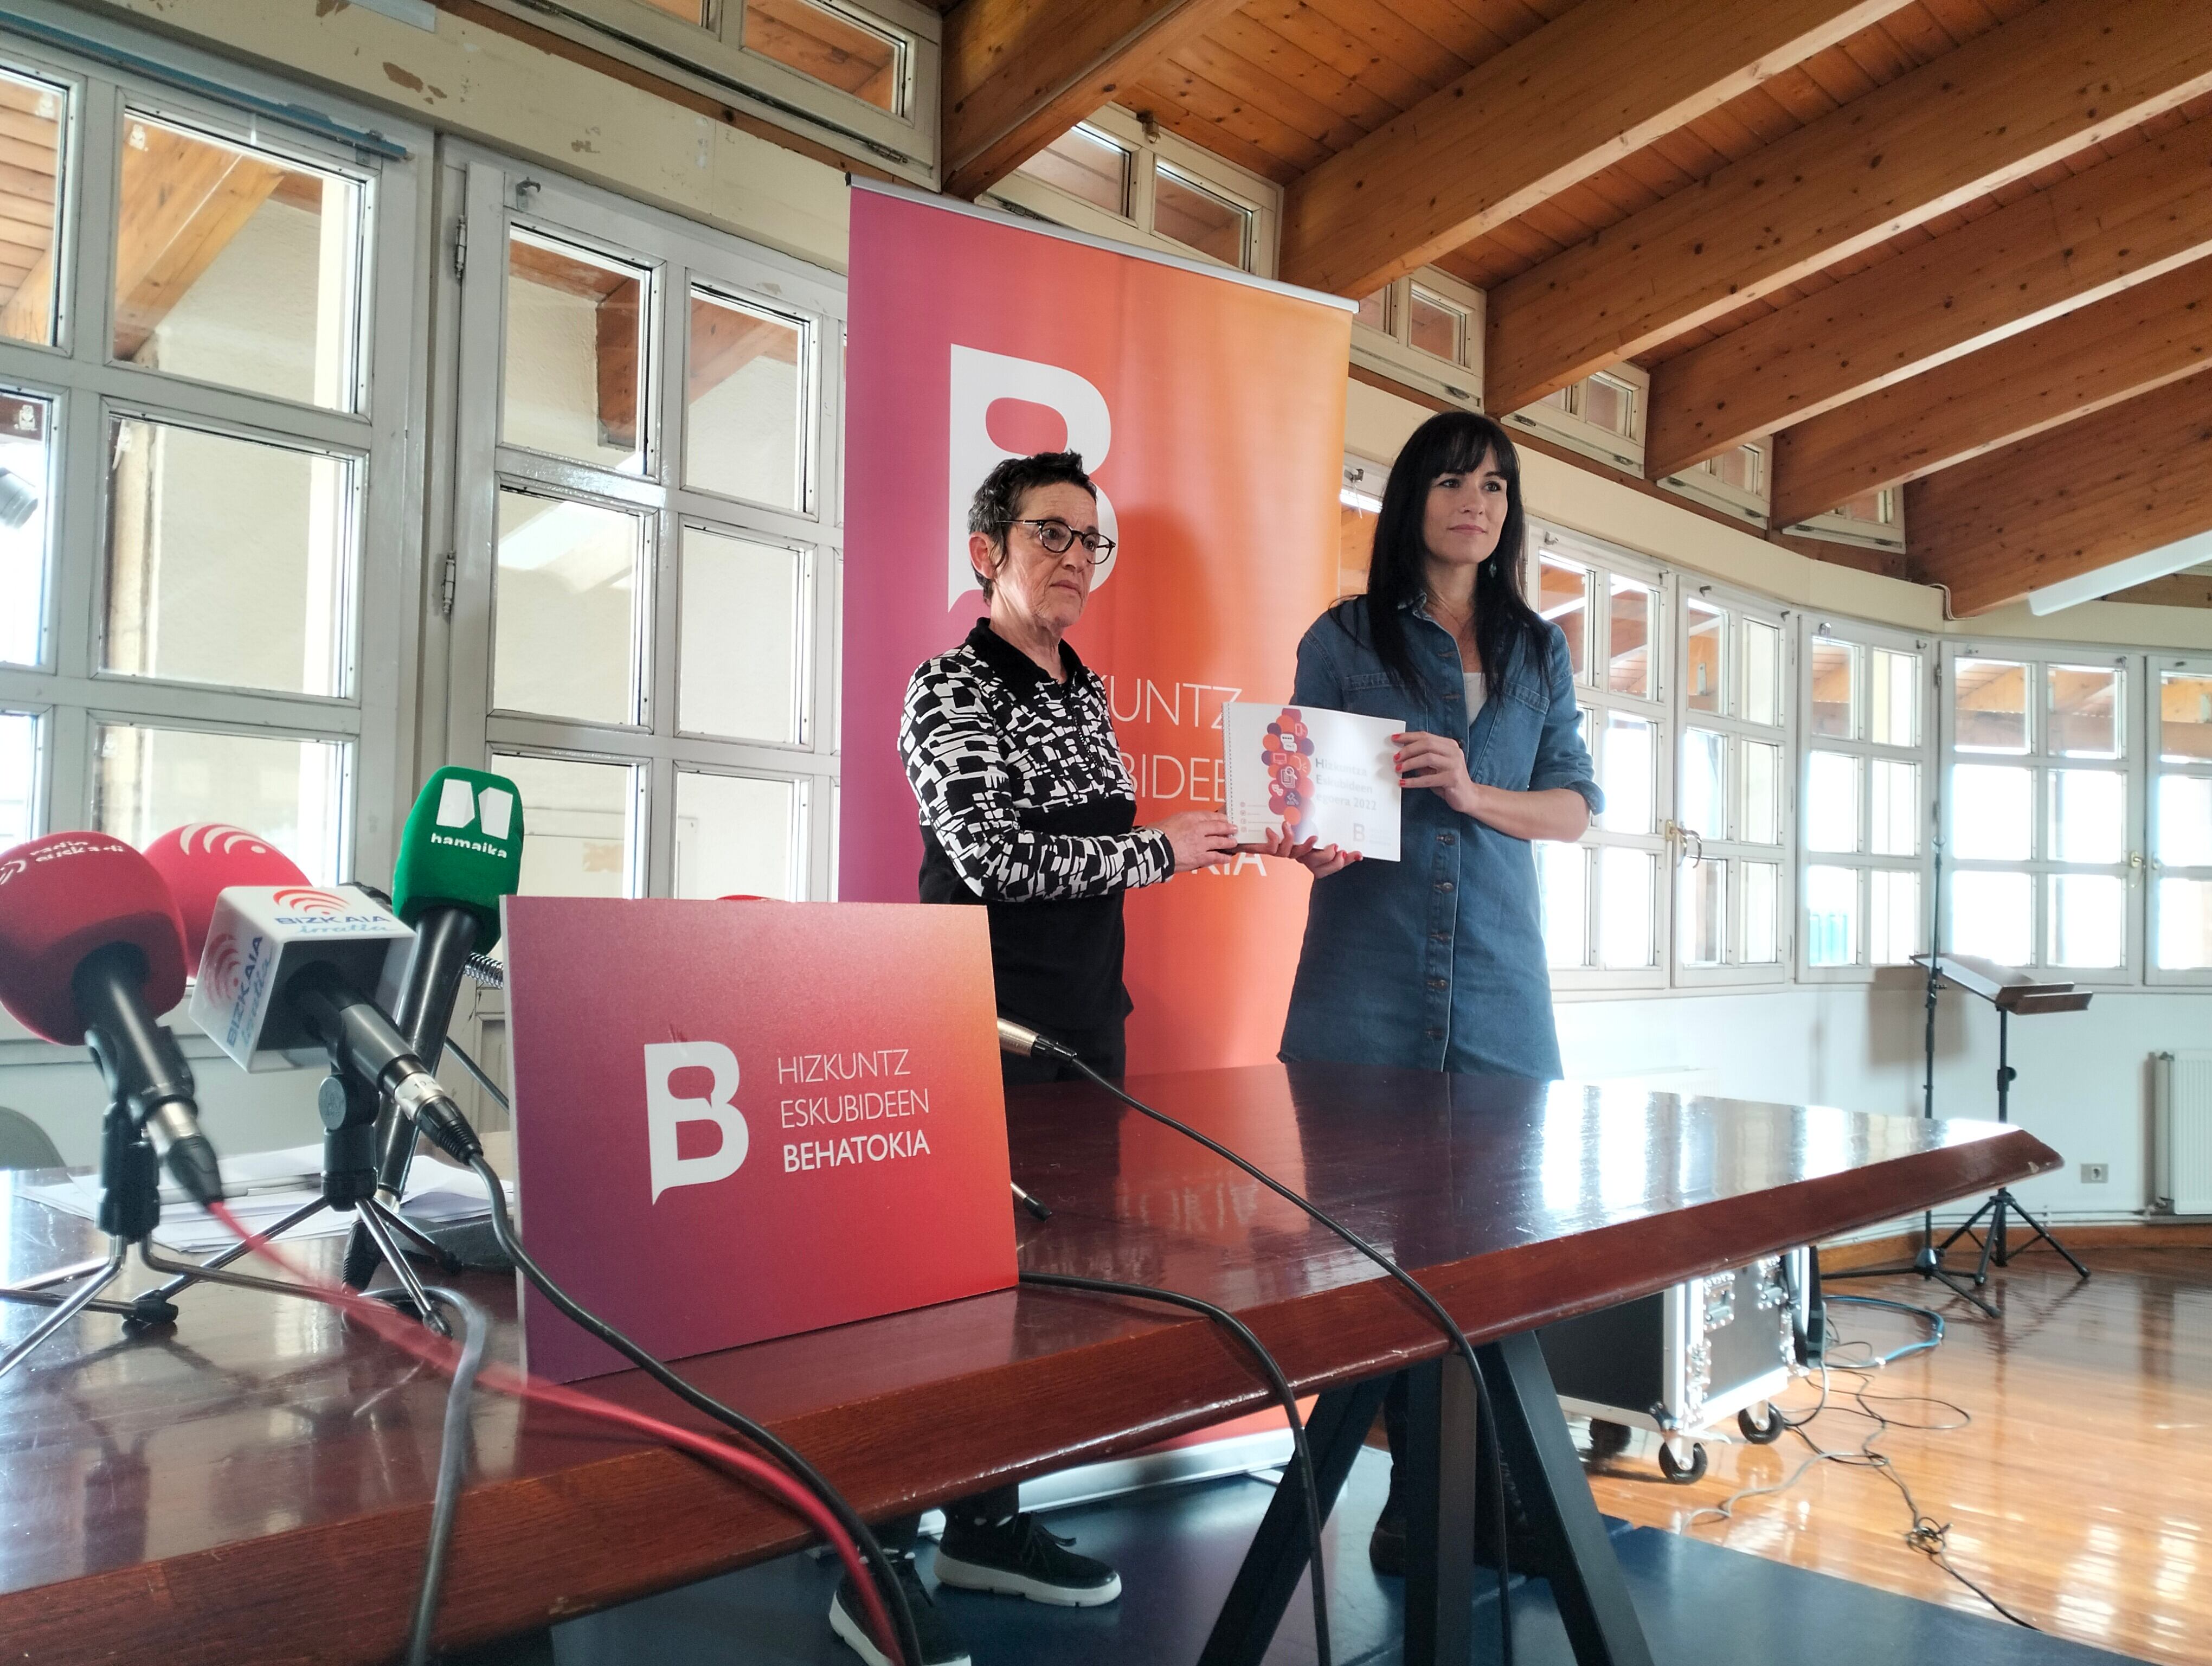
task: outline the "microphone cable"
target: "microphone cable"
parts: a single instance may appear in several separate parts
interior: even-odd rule
[[[456,1291],[440,1286],[425,1286],[425,1295],[455,1311],[463,1321],[465,1338],[453,1368],[445,1412],[428,1551],[404,1659],[405,1666],[428,1666],[435,1613],[442,1589],[446,1564],[466,1468],[470,1401],[483,1362],[491,1322],[481,1307]]]
[[[1284,1410],[1291,1435],[1294,1463],[1303,1484],[1306,1533],[1310,1554],[1310,1576],[1316,1631],[1316,1666],[1333,1666],[1327,1606],[1322,1533],[1316,1482],[1307,1434],[1295,1392],[1281,1366],[1249,1327],[1227,1310],[1195,1297],[1153,1286],[1068,1274],[1022,1272],[1018,1275],[1021,1284],[1122,1296],[1178,1306],[1206,1316],[1232,1334],[1258,1361]]]
[[[1391,1258],[1357,1232],[1229,1147],[1178,1119],[1146,1104],[1094,1069],[1065,1045],[1022,1025],[1000,1019],[1002,1043],[1026,1043],[1026,1050],[1069,1066],[1137,1112],[1188,1137],[1243,1170],[1373,1262],[1419,1302],[1449,1340],[1468,1369],[1478,1400],[1478,1433],[1492,1462],[1492,1508],[1496,1521],[1498,1594],[1501,1666],[1513,1664],[1513,1629],[1510,1617],[1507,1505],[1503,1455],[1492,1397],[1472,1341],[1437,1298]]]

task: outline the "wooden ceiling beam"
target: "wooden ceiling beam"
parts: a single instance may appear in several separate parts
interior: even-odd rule
[[[2202,372],[2107,410],[1913,482],[1905,490],[1911,577],[1948,587],[1954,617],[1983,612],[2045,587],[2212,529],[2212,370]]]
[[[1754,437],[1811,417],[1972,350],[1978,345],[2212,254],[2212,121],[2199,121],[2067,179],[1655,367],[1646,454],[1655,477],[1680,471]]]
[[[973,199],[1176,51],[1237,9],[1243,0],[1089,0],[1073,7],[1054,0],[964,0],[946,15],[942,54],[942,173],[946,193]]]
[[[1785,526],[1821,514],[1866,491],[1916,478],[2104,410],[2212,366],[2212,258],[2197,261],[1788,429],[1775,435],[1771,514]]]
[[[1486,400],[1498,412],[1521,409],[1565,385],[1726,313],[2212,88],[2212,29],[2205,28],[2202,0],[2045,0],[2045,3],[1582,241],[1489,292]]]
[[[1453,250],[1894,10],[1903,0],[1586,0],[1307,173],[1285,192],[1279,269],[1287,281],[1349,296],[1359,296]]]

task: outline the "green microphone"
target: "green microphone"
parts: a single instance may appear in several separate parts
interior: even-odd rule
[[[495,945],[501,933],[500,898],[514,894],[519,885],[524,827],[521,796],[513,780],[485,771],[450,766],[437,770],[426,782],[404,825],[392,885],[392,910],[417,933],[387,1014],[426,1069],[434,1072],[442,1055],[453,1012],[470,956]],[[416,1131],[412,1118],[388,1103],[382,1114],[376,1195],[390,1208],[397,1208],[413,1155]],[[345,1282],[356,1290],[366,1286],[381,1254],[371,1235],[356,1224],[345,1259]]]

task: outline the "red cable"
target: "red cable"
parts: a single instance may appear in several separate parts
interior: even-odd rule
[[[729,1444],[576,1390],[489,1364],[478,1374],[484,1385],[519,1399],[553,1406],[623,1426],[733,1471],[781,1499],[835,1548],[858,1590],[879,1645],[894,1661],[901,1658],[896,1633],[878,1590],[854,1542],[821,1501],[779,1468]],[[459,1358],[459,1348],[387,1306],[318,1277],[288,1260],[264,1237],[248,1231],[226,1203],[205,1206],[224,1225],[319,1299],[346,1312],[390,1342],[450,1376]]]

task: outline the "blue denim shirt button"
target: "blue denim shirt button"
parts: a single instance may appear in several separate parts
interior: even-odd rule
[[[1448,831],[1438,834],[1438,842],[1443,844],[1450,844],[1455,842],[1455,834]]]
[[[1441,977],[1432,977],[1428,980],[1430,988],[1441,990],[1449,987],[1448,980]]]
[[[1451,892],[1455,888],[1454,882],[1448,880],[1437,882],[1436,889],[1441,892]]]

